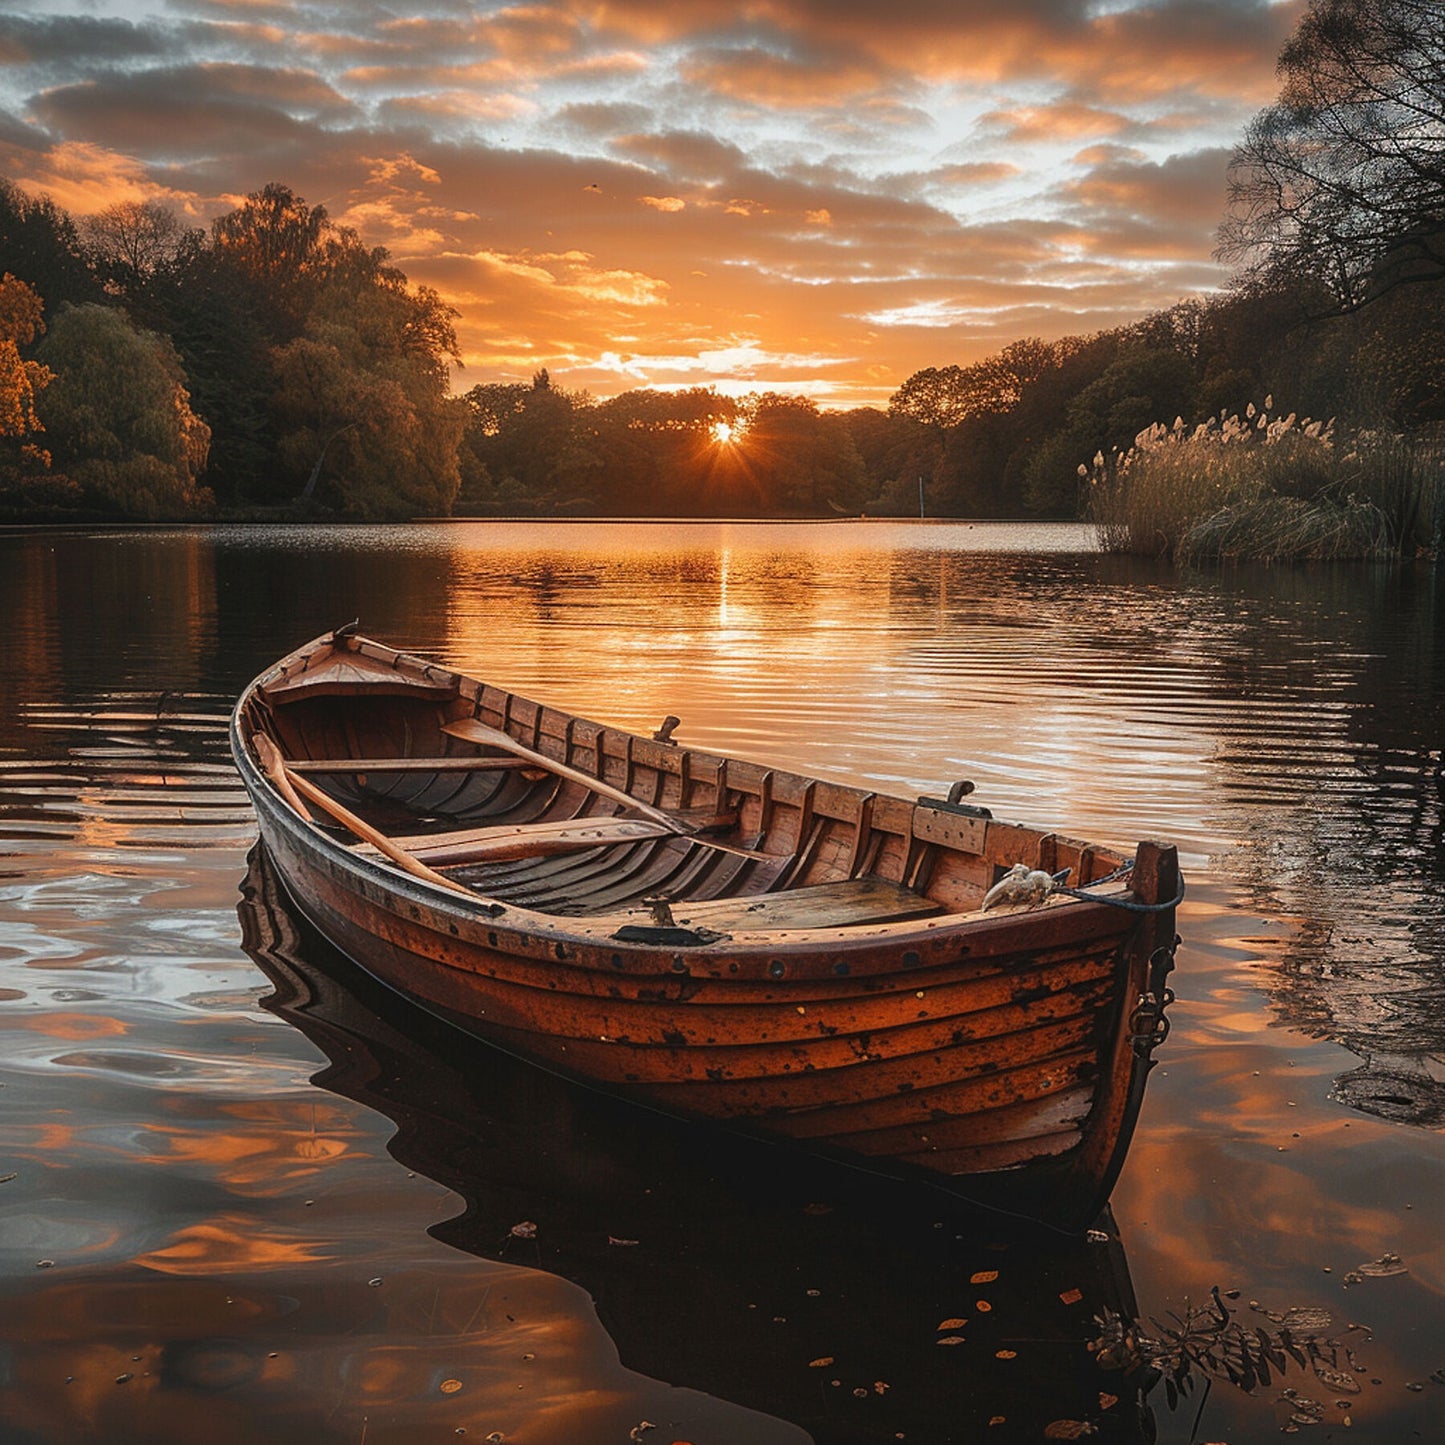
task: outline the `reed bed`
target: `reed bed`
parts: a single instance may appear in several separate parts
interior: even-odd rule
[[[1445,446],[1436,441],[1366,431],[1337,439],[1333,423],[1270,415],[1268,397],[1262,410],[1250,405],[1242,415],[1223,413],[1191,428],[1178,418],[1171,428],[1158,423],[1142,432],[1129,450],[1079,468],[1089,487],[1089,510],[1104,550],[1171,557],[1180,563],[1209,560],[1376,559],[1438,553],[1445,512]]]

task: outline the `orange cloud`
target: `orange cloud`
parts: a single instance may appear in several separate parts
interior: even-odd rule
[[[1223,278],[1210,258],[1224,158],[1250,113],[1273,92],[1273,60],[1301,1],[1147,0],[1105,13],[1076,0],[912,0],[883,12],[868,0],[688,0],[557,0],[419,15],[186,0],[145,21],[95,21],[82,0],[53,0],[45,17],[0,17],[0,172],[82,216],[119,200],[167,199],[200,223],[276,179],[391,251],[413,281],[434,286],[463,312],[457,327],[471,380],[523,379],[545,364],[560,383],[611,393],[628,385],[696,383],[704,356],[726,384],[790,379],[828,403],[880,401],[919,365],[972,361],[1021,334],[1058,335],[1118,323]],[[744,364],[735,345],[741,329],[762,360]]]

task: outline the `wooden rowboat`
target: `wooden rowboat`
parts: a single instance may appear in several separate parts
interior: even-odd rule
[[[266,843],[299,910],[345,953],[383,981],[488,1041],[537,1063],[674,1115],[715,1121],[828,1154],[875,1172],[927,1179],[968,1202],[1076,1232],[1088,1227],[1107,1200],[1135,1123],[1154,1048],[1163,1037],[1180,881],[1173,847],[1141,841],[1131,858],[1109,848],[1006,822],[952,797],[911,801],[689,749],[671,741],[672,718],[651,740],[588,721],[340,630],[290,654],[245,689],[232,715],[231,746]]]

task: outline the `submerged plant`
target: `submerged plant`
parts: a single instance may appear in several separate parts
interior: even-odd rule
[[[1133,1375],[1145,1395],[1161,1384],[1171,1411],[1202,1385],[1196,1425],[1214,1381],[1224,1381],[1249,1394],[1282,1378],[1292,1365],[1305,1372],[1334,1396],[1359,1394],[1361,1386],[1353,1372],[1340,1363],[1352,1364],[1347,1349],[1322,1333],[1332,1324],[1328,1311],[1298,1307],[1280,1314],[1252,1305],[1270,1324],[1249,1323],[1229,1308],[1216,1285],[1207,1304],[1193,1305],[1186,1301],[1182,1311],[1171,1311],[1164,1320],[1150,1318],[1151,1334],[1140,1323],[1107,1309],[1095,1318],[1100,1332],[1090,1347],[1101,1367]],[[1284,1388],[1280,1397],[1292,1410],[1291,1425],[1318,1423],[1326,1407],[1295,1389]]]

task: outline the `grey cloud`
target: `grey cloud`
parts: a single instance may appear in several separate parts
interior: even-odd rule
[[[0,14],[0,64],[16,65],[69,66],[103,64],[158,57],[165,53],[164,37],[155,30],[118,19],[102,19],[86,16],[56,16],[37,18]]]
[[[354,105],[308,72],[271,70],[230,65],[172,67],[104,77],[43,92],[32,100],[31,109],[39,120],[57,134],[71,140],[82,139],[145,157],[197,156],[217,150],[227,153],[297,141],[305,137],[309,121],[323,120],[334,123],[360,116]]]

